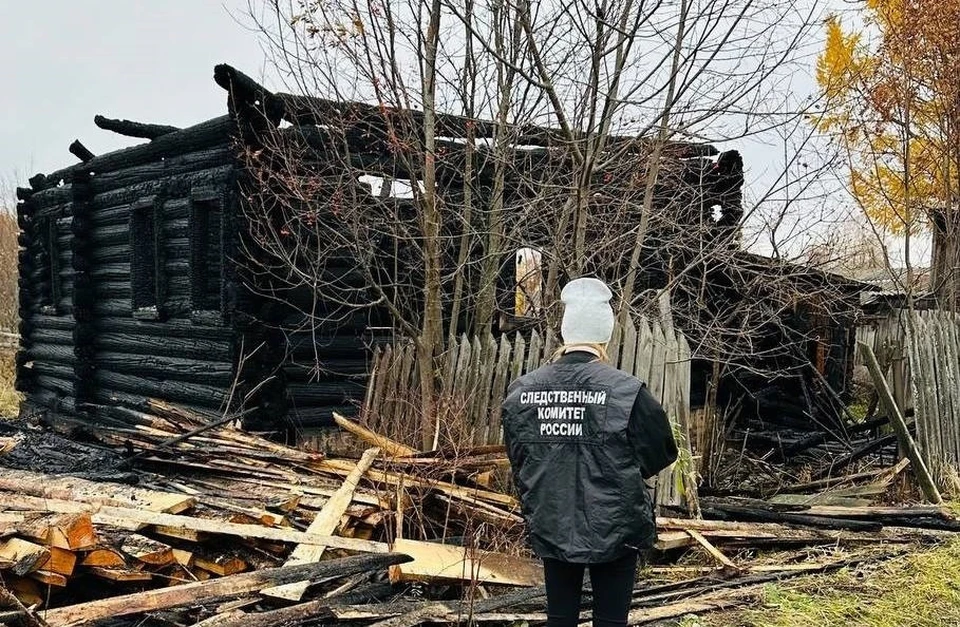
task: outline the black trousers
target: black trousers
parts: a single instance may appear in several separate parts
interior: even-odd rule
[[[638,554],[634,552],[613,562],[593,564],[578,564],[549,559],[543,559],[547,597],[548,627],[569,627],[578,625],[584,574],[588,568],[593,592],[592,610],[594,627],[626,626],[638,562]]]

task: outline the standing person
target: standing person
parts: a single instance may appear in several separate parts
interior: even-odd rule
[[[502,410],[505,443],[533,550],[543,560],[547,595],[548,627],[578,625],[584,570],[589,569],[592,586],[594,626],[626,625],[639,556],[654,546],[656,529],[653,505],[644,481],[673,463],[678,455],[670,424],[660,405],[642,381],[605,363],[606,350],[614,325],[610,289],[600,280],[582,277],[567,284],[560,295],[564,306],[561,333],[564,343],[552,362],[511,383]]]

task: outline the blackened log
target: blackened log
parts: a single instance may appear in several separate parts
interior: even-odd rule
[[[148,354],[134,354],[119,352],[97,352],[95,357],[97,366],[136,376],[154,377],[172,380],[180,380],[198,384],[227,387],[233,379],[232,363],[224,362],[166,357]]]
[[[333,413],[348,416],[356,415],[358,404],[343,404],[335,406],[319,407],[291,408],[288,412],[287,417],[289,421],[298,427],[306,429],[311,428],[330,427],[336,424],[333,418]],[[258,422],[268,422],[276,428],[281,425],[258,418]]]
[[[162,194],[167,197],[187,196],[194,186],[225,186],[236,169],[236,164],[232,163],[201,170],[191,171],[178,174],[169,173],[160,179],[138,181],[127,186],[107,191],[99,190],[94,200],[94,208],[91,218],[95,224],[126,220],[129,215],[129,204],[145,196]]]
[[[395,128],[405,129],[417,137],[423,137],[423,112],[414,110],[405,110],[353,102],[346,102],[281,93],[275,96],[284,103],[284,119],[297,124],[316,124],[354,128],[364,133],[371,133],[382,137],[386,135],[388,116]],[[436,131],[438,136],[463,138],[467,136],[469,128],[475,138],[491,138],[496,136],[498,128],[509,137],[510,142],[515,145],[558,146],[569,144],[568,137],[561,130],[528,125],[503,128],[494,122],[441,113],[436,116]],[[685,142],[667,142],[664,151],[672,156],[683,157],[712,156],[720,153],[711,145]],[[649,152],[652,148],[652,141],[630,136],[611,136],[607,141],[607,147],[630,151]],[[585,134],[574,132],[574,141],[583,141],[588,138]]]
[[[880,450],[887,446],[896,442],[897,434],[889,434],[870,441],[851,452],[847,454],[837,458],[827,467],[818,473],[814,478],[818,480],[823,479],[830,476],[854,462]]]
[[[26,351],[28,358],[32,360],[67,363],[69,364],[75,362],[75,356],[72,346],[59,344],[44,344],[37,342],[35,335],[32,339],[34,345]]]
[[[223,388],[180,381],[162,380],[146,377],[133,376],[98,368],[94,376],[96,382],[107,390],[113,390],[176,402],[179,401],[204,405],[212,403],[222,403],[226,396],[227,389]]]
[[[233,349],[230,342],[188,337],[174,337],[159,335],[140,335],[105,332],[97,334],[95,340],[97,348],[118,352],[126,352],[145,355],[199,359],[215,362],[232,363]]]
[[[236,159],[233,148],[227,144],[198,150],[184,151],[161,160],[151,161],[144,164],[129,164],[120,163],[117,168],[95,176],[91,180],[92,191],[97,194],[133,185],[141,185],[148,181],[234,164]],[[88,164],[95,164],[96,159]]]
[[[38,387],[56,393],[62,397],[73,395],[74,387],[73,381],[59,378],[41,375],[35,375],[32,379],[34,384]]]
[[[766,508],[731,505],[711,500],[710,505],[702,505],[702,512],[704,516],[727,520],[773,522],[818,528],[873,532],[881,530],[884,524],[878,522],[806,515],[795,513],[772,511]]]
[[[224,115],[181,130],[169,133],[159,137],[149,143],[139,145],[98,156],[82,167],[95,173],[107,173],[122,168],[128,168],[155,162],[175,156],[207,149],[218,144],[227,143],[236,131],[235,121],[228,115]]]
[[[30,322],[33,326],[44,329],[72,331],[75,327],[75,322],[72,318],[40,314],[30,318]]]
[[[73,199],[72,185],[63,185],[65,186],[51,188],[36,192],[31,198],[31,204],[37,216],[49,214],[51,209],[68,208]]]
[[[74,155],[83,162],[86,163],[95,157],[95,154],[88,149],[78,139],[70,144],[69,149],[70,153]]]
[[[358,376],[365,376],[369,369],[369,360],[364,358],[365,351],[361,348],[349,358],[345,357],[335,357],[326,354],[320,349],[316,355],[311,354],[305,359],[284,364],[284,373],[290,381],[301,383],[308,383],[333,377]],[[319,355],[319,362],[315,357]]]
[[[137,320],[126,317],[116,317],[118,318],[100,319],[96,321],[98,333],[117,334],[113,339],[118,342],[134,341],[139,337],[153,336],[159,338],[183,338],[189,340],[198,339],[230,341],[232,337],[232,331],[229,327],[217,326],[203,326],[194,324],[188,319],[173,319],[162,322],[156,322]]]
[[[22,201],[27,201],[31,197],[34,192],[34,190],[30,188],[16,187],[16,196],[17,200]]]
[[[98,114],[94,118],[94,122],[97,127],[125,136],[148,139],[152,140],[165,135],[182,130],[178,127],[166,125],[143,123],[122,119],[110,119]]]
[[[365,390],[364,384],[357,382],[346,382],[291,383],[287,385],[287,396],[293,407],[313,407],[331,405],[340,405],[347,401],[362,397]]]

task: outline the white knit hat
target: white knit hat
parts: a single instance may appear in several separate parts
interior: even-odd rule
[[[572,281],[565,286],[561,293],[561,299],[565,306],[561,326],[561,334],[565,344],[608,343],[612,335],[614,324],[614,314],[609,302],[612,297],[612,293],[605,283],[595,278],[581,278]]]

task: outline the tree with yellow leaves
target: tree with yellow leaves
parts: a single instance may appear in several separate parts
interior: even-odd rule
[[[818,59],[816,76],[827,107],[818,123],[822,130],[832,133],[849,155],[849,185],[852,195],[875,225],[891,232],[905,234],[909,253],[910,235],[926,230],[932,232],[934,244],[931,284],[943,307],[957,309],[960,281],[960,113],[960,0],[866,0],[863,13],[864,28],[845,30],[837,18],[828,19],[826,44]]]

